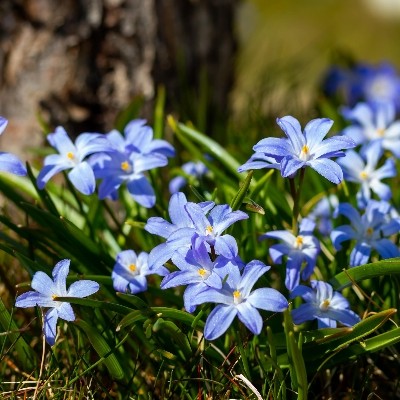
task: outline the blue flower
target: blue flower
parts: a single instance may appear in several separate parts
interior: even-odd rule
[[[223,235],[222,234],[227,228],[237,221],[249,218],[247,214],[241,211],[232,211],[231,207],[227,204],[215,206],[206,216],[203,211],[203,210],[198,204],[189,202],[184,207],[186,211],[193,223],[198,238],[212,246],[217,255],[222,255],[227,258],[233,258],[237,256],[237,244],[233,236],[227,234]]]
[[[334,291],[331,285],[322,281],[312,280],[310,282],[312,289],[302,285],[297,286],[291,294],[291,298],[301,296],[306,302],[291,312],[294,324],[301,324],[307,321],[318,319],[318,328],[324,328],[329,327],[334,329],[337,325],[337,321],[346,326],[352,326],[360,321],[360,317],[349,308],[349,302],[338,292]]]
[[[398,110],[400,107],[400,77],[394,67],[388,63],[381,63],[380,65],[374,66],[366,66],[362,71],[362,75],[361,84],[363,96],[368,102],[393,102]]]
[[[250,170],[259,169],[269,168],[276,169],[280,169],[280,163],[277,162],[274,158],[267,156],[263,153],[258,151],[256,151],[245,164],[241,165],[238,169],[238,172],[242,172]]]
[[[395,120],[395,108],[393,103],[387,102],[383,103],[358,103],[353,109],[343,108],[342,113],[344,117],[353,123],[342,131],[343,134],[353,139],[358,144],[365,144],[374,141],[379,141],[384,149],[392,153],[398,158],[400,158],[400,120]]]
[[[190,161],[182,165],[182,169],[186,176],[177,176],[170,181],[169,186],[169,191],[171,194],[179,192],[187,183],[188,179],[186,177],[191,177],[199,179],[208,172],[208,168],[206,166],[203,162],[199,161],[194,162]]]
[[[286,272],[285,285],[289,291],[293,290],[299,283],[300,279],[300,274],[303,263],[305,263],[305,267],[301,274],[302,280],[307,280],[313,273],[317,257],[320,251],[320,246],[319,242],[312,234],[316,224],[310,219],[304,218],[301,222],[299,232],[297,236],[288,231],[282,230],[268,232],[260,237],[260,239],[271,238],[279,239],[284,242],[270,247],[269,253],[274,263],[280,264],[284,255],[287,256]]]
[[[0,171],[4,171],[20,176],[25,176],[27,173],[26,167],[23,164],[15,155],[8,153],[4,152],[0,152]],[[8,123],[8,120],[0,116],[0,136],[4,131]]]
[[[373,141],[361,150],[360,155],[352,150],[348,151],[343,159],[338,160],[339,165],[342,167],[345,179],[351,182],[360,184],[361,186],[357,194],[357,200],[360,208],[364,208],[371,198],[371,190],[378,195],[380,199],[386,201],[390,200],[392,194],[389,186],[381,182],[381,179],[397,176],[396,165],[392,159],[387,159],[381,167],[377,168],[378,163],[383,154],[383,150],[380,141]]]
[[[356,266],[366,264],[369,260],[371,251],[375,250],[380,254],[383,259],[400,256],[399,248],[391,241],[387,237],[399,232],[400,226],[400,218],[392,218],[390,214],[391,212],[391,206],[388,202],[370,200],[366,207],[364,213],[361,217],[359,213],[350,203],[343,203],[338,206],[336,213],[341,214],[350,220],[351,225],[343,225],[334,229],[331,234],[331,239],[336,250],[340,250],[342,241],[355,240],[355,246],[350,255],[350,266]]]
[[[325,80],[325,90],[328,96],[337,95],[344,97],[344,101],[352,106],[358,101],[379,102],[393,102],[398,110],[400,109],[400,77],[394,67],[388,63],[382,63],[377,66],[361,63],[352,68],[347,68],[336,66],[329,70]]]
[[[92,194],[95,189],[95,177],[92,168],[85,159],[90,154],[107,150],[110,146],[107,140],[102,134],[88,133],[83,133],[78,136],[74,144],[69,137],[65,129],[61,127],[57,127],[54,133],[49,134],[47,138],[51,146],[55,148],[59,153],[50,155],[45,158],[44,165],[37,178],[37,184],[39,189],[43,189],[48,181],[56,174],[65,170],[70,170],[68,177],[77,190],[86,195]]]
[[[329,158],[345,156],[342,150],[355,147],[354,141],[346,136],[336,136],[323,140],[334,122],[328,118],[316,119],[309,122],[306,126],[303,134],[300,124],[297,119],[290,116],[282,117],[277,119],[277,122],[288,138],[265,138],[258,142],[253,148],[256,153],[261,153],[268,157],[272,157],[279,165],[282,177],[293,177],[299,169],[309,166],[330,181],[337,184],[341,182],[343,178],[341,167]]]
[[[134,294],[148,290],[147,289],[147,280],[146,276],[152,274],[157,274],[163,276],[168,274],[170,272],[164,267],[160,267],[156,269],[150,270],[148,264],[148,253],[142,252],[137,255],[133,250],[126,250],[119,253],[116,258],[116,263],[111,274],[114,290],[125,293],[126,292]]]
[[[329,195],[329,196],[322,198],[316,205],[308,215],[307,218],[315,222],[318,230],[324,236],[328,236],[332,230],[333,226],[332,222],[332,218],[333,210],[335,210],[339,203],[338,199],[336,195]]]
[[[37,306],[49,308],[44,317],[43,326],[43,331],[48,344],[54,345],[56,336],[56,326],[58,318],[68,321],[75,321],[75,314],[69,302],[53,300],[57,297],[77,297],[82,298],[91,295],[99,290],[99,283],[89,280],[83,280],[72,283],[67,291],[66,286],[66,278],[69,272],[70,260],[64,259],[57,263],[52,272],[53,280],[45,273],[40,271],[35,273],[31,282],[31,286],[34,291],[29,291],[17,297],[15,306],[24,308]]]
[[[221,289],[208,288],[192,297],[191,304],[202,304],[208,302],[219,304],[212,310],[207,319],[204,332],[204,337],[209,340],[213,340],[221,336],[229,327],[236,315],[252,333],[257,334],[261,332],[263,321],[258,309],[276,312],[282,312],[288,307],[288,303],[285,297],[275,289],[269,288],[261,288],[251,291],[254,285],[260,277],[268,271],[270,267],[257,260],[253,260],[245,266],[243,274],[237,273],[232,273],[229,279],[224,282]]]
[[[218,289],[222,288],[222,280],[221,276],[227,269],[218,268],[221,265],[221,256],[214,261],[211,260],[207,249],[205,243],[194,239],[191,249],[184,255],[177,252],[172,256],[172,263],[177,266],[179,270],[171,273],[165,277],[161,283],[161,289],[165,289],[182,285],[188,285],[184,293],[184,305],[187,312],[193,312],[196,307],[192,302],[199,292],[208,287],[212,287]],[[227,262],[222,262],[226,266]]]
[[[168,240],[167,241],[155,247],[149,254],[149,264],[151,269],[159,267],[169,260],[176,251],[185,253],[190,249],[192,237],[196,234],[193,222],[187,213],[185,207],[188,202],[184,193],[178,192],[171,196],[168,209],[171,222],[159,217],[150,217],[147,222],[144,228],[149,233],[160,236]],[[214,205],[212,201],[202,202],[198,204],[204,214],[211,210]]]
[[[99,186],[99,199],[109,198],[116,200],[118,197],[118,190],[123,183],[126,183],[128,191],[137,202],[144,207],[149,208],[154,207],[156,199],[154,191],[144,172],[159,167],[165,166],[169,163],[167,157],[174,155],[174,148],[164,140],[153,140],[153,133],[151,128],[144,125],[145,121],[141,120],[134,120],[129,123],[125,129],[125,137],[115,130],[109,132],[106,136],[110,144],[109,148],[103,153],[94,155],[89,159],[97,179],[103,179]]]

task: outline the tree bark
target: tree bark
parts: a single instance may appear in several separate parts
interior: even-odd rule
[[[235,0],[62,0],[1,0],[0,5],[0,114],[11,121],[1,144],[2,150],[21,154],[26,146],[40,146],[44,140],[37,118],[38,112],[52,128],[62,124],[73,137],[84,131],[107,131],[112,128],[117,114],[136,97],[142,97],[144,101],[140,116],[151,119],[153,102],[159,85],[164,85],[167,91],[168,107],[205,128],[218,116],[226,112],[228,95],[232,82],[232,62],[235,49],[233,26]]]

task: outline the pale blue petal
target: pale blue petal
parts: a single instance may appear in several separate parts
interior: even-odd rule
[[[164,238],[168,238],[176,229],[176,227],[172,224],[164,219],[160,217],[150,217],[147,221],[147,222],[144,228],[146,231],[152,234],[160,236]]]
[[[54,279],[54,284],[56,288],[58,297],[59,296],[64,296],[67,294],[66,285],[66,279],[69,272],[70,261],[69,259],[66,259],[59,261],[55,266],[52,272],[52,275]]]
[[[9,121],[5,118],[0,116],[0,136],[3,133],[7,126],[8,122]]]
[[[291,315],[294,323],[297,325],[301,324],[307,321],[314,320],[316,317],[316,309],[314,305],[310,303],[306,303],[302,304],[297,308],[291,311]]]
[[[276,290],[271,288],[260,288],[253,291],[247,299],[247,301],[254,307],[265,310],[273,312],[281,312],[288,308],[288,302],[286,298],[282,294]]]
[[[64,128],[59,125],[55,130],[55,132],[48,135],[47,138],[52,147],[56,148],[60,154],[65,154],[69,152],[76,155],[77,150]]]
[[[139,174],[145,171],[150,170],[154,168],[165,166],[169,163],[166,157],[160,154],[156,153],[152,154],[148,154],[138,157],[134,159],[134,169],[135,173]]]
[[[331,233],[330,237],[333,244],[336,250],[341,250],[342,247],[341,244],[344,241],[350,240],[356,237],[356,234],[353,228],[349,225],[343,225],[334,229]]]
[[[226,234],[227,235],[220,236],[215,239],[215,243],[214,246],[216,254],[221,255],[228,259],[236,258],[237,254],[237,245],[236,241],[233,236]]]
[[[128,190],[137,203],[146,208],[150,208],[155,205],[156,199],[154,191],[151,185],[145,176],[138,176],[131,180],[127,185]]]
[[[305,138],[302,132],[300,124],[298,120],[291,116],[286,116],[282,118],[277,118],[277,123],[284,132],[289,139],[292,145],[295,154],[300,154],[302,149],[305,144]]]
[[[303,285],[299,285],[294,288],[294,289],[290,294],[290,298],[292,299],[296,297],[301,296],[304,300],[308,302],[312,302],[315,297],[315,292],[309,287]]]
[[[333,120],[326,118],[319,118],[310,121],[304,128],[304,135],[306,139],[307,144],[311,151],[316,145],[322,142],[322,141],[329,131],[332,126],[334,122]]]
[[[65,164],[58,164],[54,165],[45,165],[39,173],[37,179],[37,185],[39,189],[43,189],[48,181],[55,175],[60,172],[66,169],[70,168],[70,166]]]
[[[311,160],[308,163],[309,166],[316,171],[321,175],[330,181],[335,184],[339,184],[343,179],[343,174],[342,170],[339,165],[335,162],[326,158],[321,159]]]
[[[198,293],[195,299],[192,300],[193,304],[202,304],[207,302],[214,303],[218,303],[222,304],[231,305],[234,303],[234,299],[232,291],[226,289],[227,285],[225,284],[222,289],[207,288],[200,293]]]
[[[339,322],[346,326],[352,326],[361,321],[360,317],[357,314],[350,310],[342,309],[334,309],[330,308],[323,313],[323,314],[325,318],[328,318]]]
[[[232,306],[219,305],[214,308],[209,315],[207,319],[204,331],[204,335],[205,339],[210,340],[216,339],[222,335],[228,329],[236,315],[237,315],[237,311],[236,307]]]
[[[283,263],[282,262],[282,257],[285,255],[289,254],[289,253],[292,249],[292,247],[286,244],[278,244],[271,246],[269,249],[269,254],[272,259],[274,263],[279,264]]]
[[[329,318],[325,318],[317,317],[318,323],[318,329],[331,328],[336,328],[337,324],[335,320]]]
[[[287,156],[282,159],[280,166],[281,172],[282,177],[291,177],[300,169],[306,165],[307,164],[303,161],[298,159],[292,158],[292,156]]]
[[[120,176],[115,176],[113,177],[104,179],[100,184],[99,187],[98,193],[99,199],[104,199],[108,197],[114,198],[117,191],[123,182],[124,178]]]
[[[313,156],[315,159],[319,159],[321,157],[326,157],[329,155],[333,154],[342,150],[354,148],[356,144],[350,137],[346,136],[334,136],[324,140],[318,147],[314,149]]]
[[[169,191],[171,194],[178,193],[187,183],[187,179],[181,176],[178,176],[170,180],[169,185]]]
[[[71,305],[67,302],[63,302],[57,309],[58,317],[67,321],[74,321],[75,319],[75,315]]]
[[[268,137],[270,138],[265,138],[258,142],[253,148],[254,151],[258,153],[264,153],[268,157],[274,157],[277,161],[288,155],[292,154],[293,156],[294,152],[290,144],[289,140],[285,138],[278,138]]]
[[[259,312],[251,304],[246,301],[241,303],[237,306],[238,316],[239,320],[254,334],[257,335],[261,332],[263,324],[262,318]]]
[[[383,259],[398,257],[400,256],[400,252],[398,247],[392,242],[389,239],[383,238],[375,242],[374,246],[382,258]]]
[[[357,266],[365,264],[369,261],[370,254],[371,250],[371,246],[365,243],[357,243],[355,247],[352,251],[350,255],[350,266]]]
[[[68,174],[68,176],[71,182],[78,191],[86,195],[89,195],[93,193],[95,189],[95,178],[94,173],[90,165],[85,161],[84,161],[72,169]]]
[[[54,301],[50,298],[49,297],[35,291],[29,291],[22,294],[16,298],[16,301],[15,306],[24,308],[33,307],[40,304],[40,305],[46,307],[50,306],[54,306]]]
[[[23,164],[18,157],[12,154],[4,152],[0,152],[0,171],[3,171],[11,173],[18,176],[24,176],[27,174],[27,170],[25,166]]]
[[[131,294],[135,294],[143,292],[147,290],[147,281],[146,277],[142,275],[138,275],[129,281],[128,287],[129,291]]]
[[[207,288],[207,284],[200,282],[202,283],[192,284],[187,286],[185,290],[183,295],[184,303],[184,307],[187,312],[192,313],[194,312],[198,303],[196,302],[197,294],[201,292]]]
[[[294,243],[296,238],[291,232],[284,230],[276,230],[278,231],[274,231],[268,232],[260,237],[260,239],[263,238],[270,238],[279,239],[283,241],[292,247],[293,243]]]
[[[51,296],[56,293],[54,292],[57,290],[55,285],[52,279],[45,273],[41,271],[37,271],[33,276],[31,284],[32,289],[33,289],[42,294],[51,298]]]
[[[249,295],[254,285],[262,275],[264,275],[271,267],[266,265],[262,262],[258,260],[253,260],[246,265],[242,274],[242,277],[239,283],[238,289],[242,292],[242,295],[245,299]]]
[[[169,274],[163,279],[160,285],[161,289],[167,289],[173,287],[198,283],[203,282],[203,279],[198,272],[197,268],[196,270],[176,271]]]
[[[177,249],[173,246],[171,246],[166,243],[162,243],[151,250],[149,254],[149,257],[148,261],[150,270],[153,270],[161,266],[167,262],[172,256]]]
[[[188,203],[185,194],[181,192],[176,193],[171,196],[168,209],[170,218],[172,223],[180,227],[187,227],[192,226],[192,222],[190,218],[185,209],[185,205]]]
[[[56,309],[53,308],[46,313],[44,317],[43,326],[43,332],[47,343],[51,346],[55,345],[56,333],[57,333],[56,328],[58,318],[58,314]]]
[[[75,282],[71,284],[68,290],[68,296],[81,298],[92,295],[98,291],[100,287],[98,283],[94,281],[88,280],[81,280]]]

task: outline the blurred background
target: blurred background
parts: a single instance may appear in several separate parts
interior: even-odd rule
[[[28,158],[27,151],[44,143],[43,124],[51,129],[62,124],[73,137],[84,131],[106,132],[115,126],[115,121],[123,115],[145,117],[151,122],[155,99],[166,98],[166,111],[174,113],[179,119],[192,121],[197,128],[221,141],[231,131],[239,131],[245,127],[261,137],[276,117],[291,114],[303,121],[319,114],[314,105],[325,70],[333,63],[343,59],[376,64],[386,60],[400,69],[400,1],[396,0],[279,0],[66,0],[60,3],[49,0],[1,0],[0,5],[0,114],[10,120],[6,133],[0,140],[1,149]]]

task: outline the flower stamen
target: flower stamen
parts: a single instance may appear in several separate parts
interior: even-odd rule
[[[131,263],[128,268],[131,272],[135,272],[137,270],[137,266],[135,264]]]
[[[325,311],[329,308],[330,302],[330,300],[326,299],[320,304],[320,309],[324,311]]]
[[[128,161],[125,161],[121,163],[121,169],[126,172],[129,171],[130,167],[130,165]]]

